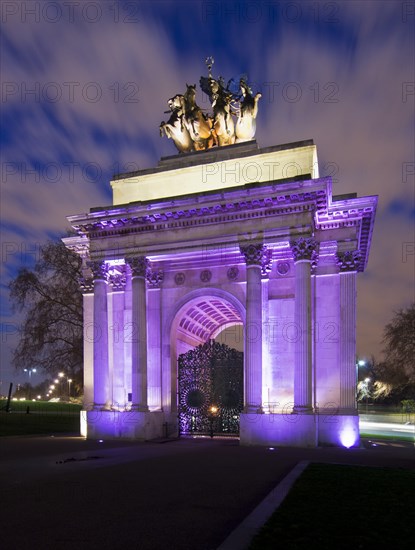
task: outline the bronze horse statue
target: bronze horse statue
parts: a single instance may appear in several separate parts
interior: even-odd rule
[[[218,81],[211,77],[207,78],[202,77],[200,81],[202,89],[209,95],[213,111],[213,128],[217,138],[218,145],[223,146],[232,144],[235,142],[234,123],[231,113],[231,104],[233,97],[231,93],[227,90],[225,88],[220,80]]]
[[[189,132],[184,123],[183,116],[184,118],[184,99],[183,95],[176,94],[176,95],[168,100],[168,104],[171,112],[171,115],[167,123],[162,121],[160,125],[160,136],[166,135],[167,137],[172,139],[176,147],[180,153],[192,151],[195,149],[193,140]]]
[[[190,85],[186,84],[186,91],[183,97],[184,99],[184,111],[183,122],[193,141],[195,150],[204,150],[212,147],[216,142],[215,136],[213,130],[213,122],[211,118],[206,116],[196,102],[196,85]]]

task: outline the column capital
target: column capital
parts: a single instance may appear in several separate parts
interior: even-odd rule
[[[125,259],[126,263],[130,266],[132,273],[132,277],[141,277],[145,278],[148,272],[149,266],[149,260],[144,256],[137,256],[135,257],[128,257]]]
[[[147,281],[149,288],[160,288],[160,287],[164,280],[164,272],[161,270],[154,270],[150,268],[147,273]]]
[[[353,251],[338,252],[336,256],[337,260],[337,264],[341,272],[357,272],[359,269],[361,264],[362,258],[361,254],[359,250]]]
[[[297,262],[303,260],[309,261],[315,263],[317,259],[318,255],[317,250],[317,243],[315,239],[311,237],[307,238],[300,237],[300,238],[295,240],[290,243],[292,252],[294,257],[294,262]]]
[[[115,291],[121,291],[125,289],[126,281],[126,276],[125,269],[123,270],[124,271],[111,273],[109,276],[109,282],[114,292]]]
[[[87,277],[81,276],[78,281],[79,282],[79,286],[83,294],[88,294],[93,292],[94,286],[94,281],[92,277]]]
[[[91,269],[94,281],[97,280],[101,280],[107,282],[108,278],[108,265],[104,262],[106,261],[89,261],[87,264],[90,269]]]
[[[262,268],[263,259],[265,247],[262,243],[250,243],[252,244],[240,245],[240,250],[245,259],[246,265],[250,266],[254,265]]]

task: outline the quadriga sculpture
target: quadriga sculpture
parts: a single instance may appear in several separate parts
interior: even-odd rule
[[[196,85],[186,85],[185,93],[176,95],[168,101],[171,115],[167,123],[163,122],[160,125],[160,133],[172,139],[176,147],[180,153],[205,150],[215,146],[226,146],[238,142],[250,141],[254,138],[256,130],[256,119],[258,112],[258,102],[261,96],[260,92],[254,95],[248,84],[246,75],[240,75],[229,80],[226,86],[222,77],[216,79],[212,77],[211,69],[214,62],[213,58],[209,57],[205,60],[208,67],[208,77],[200,77],[200,88],[208,95],[213,111],[212,115],[205,114],[196,102]],[[232,117],[236,115],[236,123]]]

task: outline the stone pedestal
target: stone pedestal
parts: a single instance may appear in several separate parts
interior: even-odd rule
[[[312,414],[249,414],[243,413],[240,418],[240,439],[241,445],[255,445],[278,446],[303,447],[316,447],[318,442],[317,439],[317,432],[316,415]]]
[[[360,443],[359,424],[359,419],[358,415],[330,414],[325,415],[319,414],[317,417],[318,444],[322,446],[333,446],[350,448],[351,447],[359,447]]]
[[[113,411],[96,410],[92,411],[81,411],[81,422],[84,426],[84,435],[89,439],[116,439],[149,440],[164,437],[164,415],[161,411],[153,412],[123,411]]]

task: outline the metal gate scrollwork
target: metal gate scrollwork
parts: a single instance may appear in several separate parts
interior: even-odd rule
[[[178,360],[179,424],[181,434],[211,434],[234,435],[239,434],[239,417],[243,407],[243,353],[211,340],[179,356]]]

